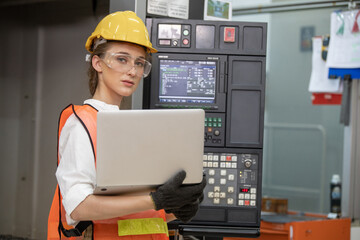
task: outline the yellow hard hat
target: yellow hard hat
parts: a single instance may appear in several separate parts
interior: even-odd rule
[[[94,31],[91,35],[87,40],[85,47],[88,51],[92,53],[93,49],[93,44],[96,39],[102,38],[108,40],[123,41],[132,43],[137,44],[143,46],[147,48],[149,52],[154,53],[158,51],[152,47],[152,43],[150,41],[148,32],[146,27],[142,20],[132,11],[120,11],[108,15],[100,21]]]

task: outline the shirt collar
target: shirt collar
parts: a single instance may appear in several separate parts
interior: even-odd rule
[[[99,111],[117,111],[119,110],[119,106],[105,103],[105,102],[99,100],[93,99],[88,99],[84,101],[84,104],[88,104],[92,106],[98,110]]]

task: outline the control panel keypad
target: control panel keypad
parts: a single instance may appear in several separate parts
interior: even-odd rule
[[[249,154],[217,153],[205,153],[203,156],[203,162],[204,170],[207,175],[207,185],[204,191],[205,196],[202,205],[206,206],[249,207],[256,207],[257,194],[256,183],[256,170],[257,156]]]
[[[205,146],[224,146],[225,142],[225,115],[222,113],[206,113],[204,125],[205,129],[204,130],[205,135],[204,136],[204,142]]]

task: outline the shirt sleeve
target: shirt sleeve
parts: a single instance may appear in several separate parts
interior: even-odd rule
[[[63,198],[62,202],[66,212],[66,219],[68,224],[75,226],[78,222],[73,220],[70,215],[75,208],[89,195],[93,193],[95,187],[96,179],[95,160],[89,137],[86,131],[78,119],[73,115],[71,115],[65,124],[60,135],[59,142],[59,154],[60,162],[56,172],[56,176],[60,189]]]

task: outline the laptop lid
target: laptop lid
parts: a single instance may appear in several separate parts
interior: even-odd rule
[[[198,183],[202,181],[203,165],[204,137],[204,118],[205,114],[202,109],[170,109],[168,110],[123,110],[115,112],[98,112],[97,119],[97,155],[96,166],[97,176],[95,194],[117,194],[121,193],[139,191],[152,188],[162,184],[183,168],[187,174],[184,184]]]

